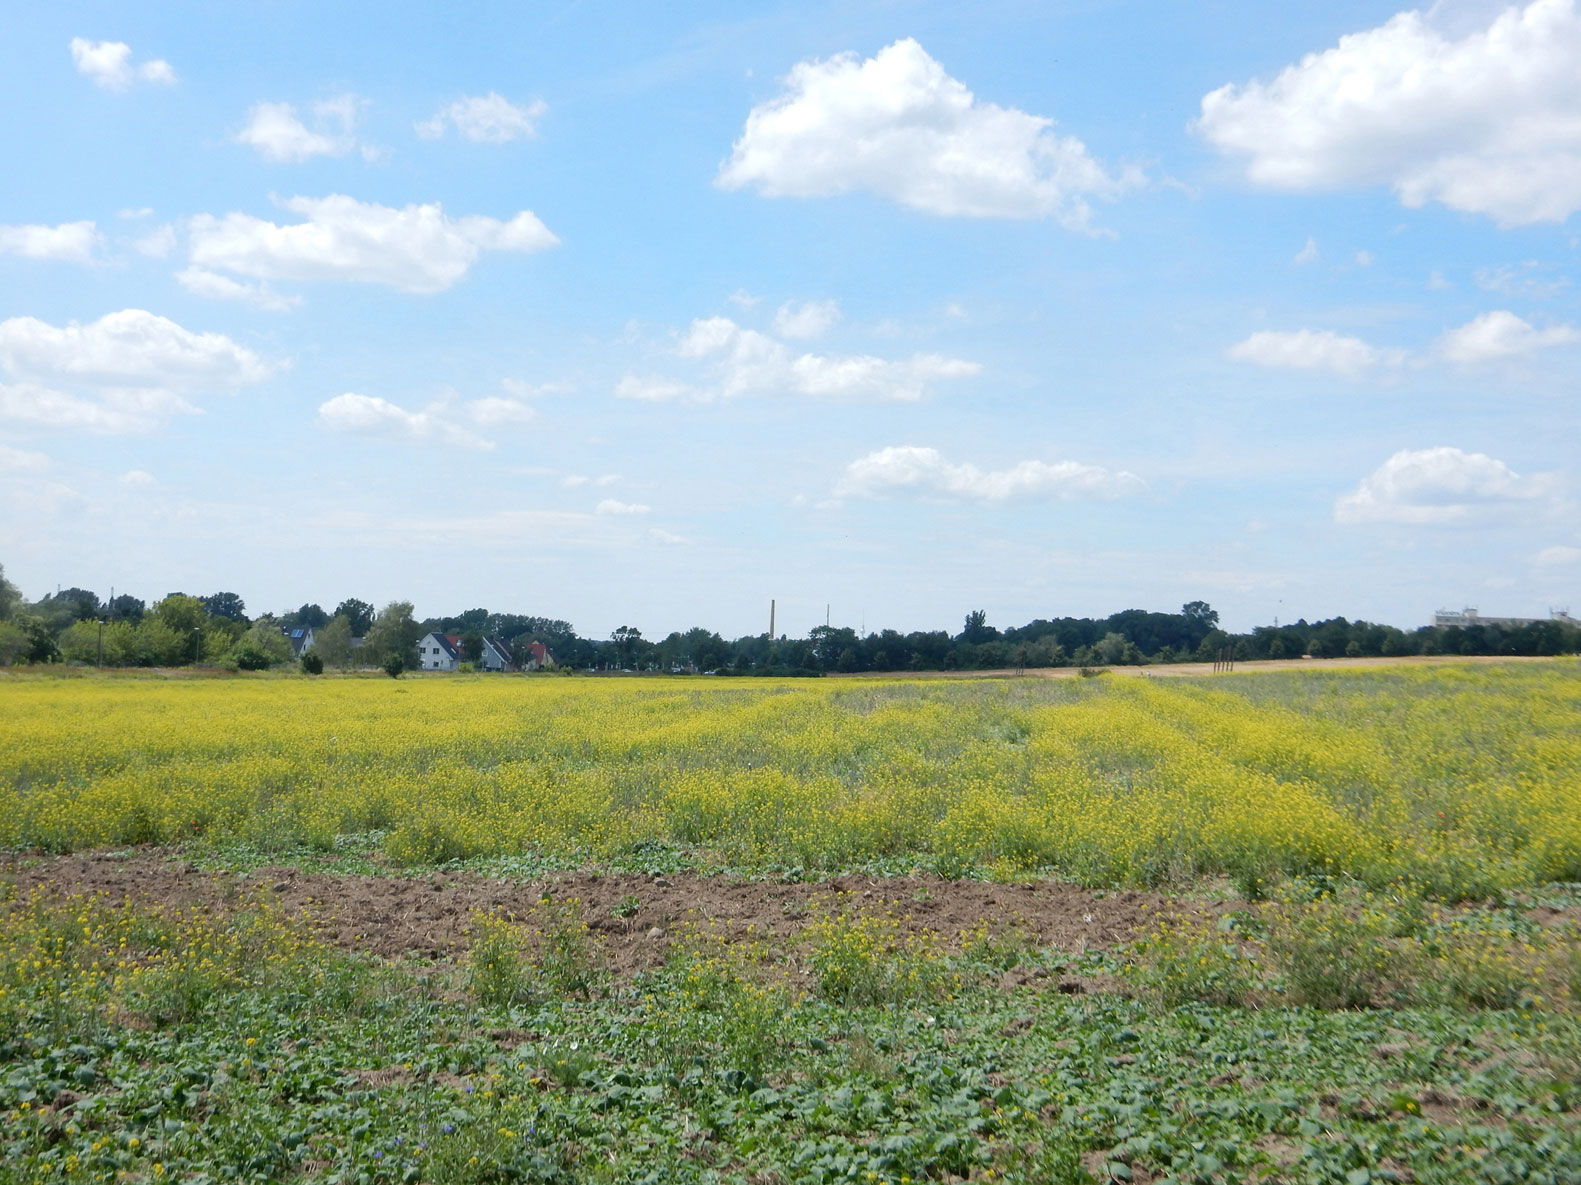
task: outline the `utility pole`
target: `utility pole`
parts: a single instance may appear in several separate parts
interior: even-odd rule
[[[102,618],[98,623],[98,650],[97,665],[102,668],[103,662],[103,633],[105,622]]]
[[[194,640],[193,665],[196,666],[198,662],[199,652],[199,647],[201,636],[201,627],[194,627]]]
[[[828,628],[830,624],[831,605],[826,602],[826,628]]]
[[[776,602],[771,597],[770,618],[768,636],[770,641],[774,640],[775,636],[776,620],[775,622]]]

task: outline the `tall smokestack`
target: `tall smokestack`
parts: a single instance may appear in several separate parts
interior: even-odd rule
[[[770,622],[768,635],[771,642],[775,637],[775,609],[776,607],[775,600],[771,598]]]

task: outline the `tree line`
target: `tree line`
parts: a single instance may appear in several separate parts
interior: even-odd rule
[[[1552,619],[1512,628],[1489,624],[1411,630],[1341,618],[1261,627],[1240,635],[1220,629],[1218,612],[1203,600],[1187,602],[1177,614],[1128,609],[1103,618],[1056,617],[1000,630],[979,610],[968,612],[960,632],[883,630],[863,635],[848,627],[817,626],[804,639],[762,634],[728,640],[702,626],[648,640],[637,627],[622,625],[605,638],[582,637],[564,620],[475,608],[452,616],[417,619],[411,602],[393,601],[380,608],[350,597],[328,610],[312,602],[287,613],[250,616],[237,593],[170,594],[151,604],[125,593],[103,601],[92,590],[71,587],[29,602],[0,570],[0,665],[59,662],[109,666],[214,666],[255,671],[298,661],[287,635],[296,628],[313,630],[310,666],[335,669],[416,667],[416,642],[431,631],[460,637],[463,656],[476,662],[485,636],[498,640],[520,666],[533,642],[544,644],[560,669],[715,673],[723,675],[816,675],[834,673],[1094,667],[1201,661],[1417,655],[1547,655],[1581,652],[1581,628]]]

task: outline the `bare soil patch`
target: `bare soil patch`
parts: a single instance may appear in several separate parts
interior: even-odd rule
[[[545,897],[580,900],[584,918],[601,939],[616,973],[628,974],[662,965],[673,930],[689,922],[712,922],[720,932],[791,944],[809,921],[828,911],[891,915],[910,932],[933,931],[952,947],[972,931],[1018,932],[1034,943],[1074,952],[1106,948],[1129,939],[1152,912],[1183,907],[1159,894],[1128,890],[1102,893],[1059,882],[996,884],[918,876],[900,878],[838,877],[818,884],[754,882],[686,874],[665,875],[574,873],[517,882],[452,871],[412,877],[312,873],[293,868],[264,868],[245,875],[206,872],[160,848],[130,852],[89,852],[57,857],[0,859],[0,874],[25,894],[37,887],[61,894],[104,894],[110,901],[145,900],[171,907],[226,907],[263,891],[288,910],[317,918],[327,939],[342,947],[392,958],[413,954],[438,960],[467,949],[469,924],[475,913],[497,911],[525,918]]]

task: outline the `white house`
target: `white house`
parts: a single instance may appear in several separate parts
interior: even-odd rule
[[[460,638],[456,635],[446,635],[435,632],[431,632],[418,641],[419,668],[423,670],[454,671],[462,660]]]
[[[465,660],[461,636],[431,632],[418,641],[419,669],[435,671],[454,671]],[[476,665],[481,669],[493,671],[505,671],[511,666],[509,649],[501,639],[485,636],[480,657]]]
[[[290,627],[282,626],[281,632],[291,646],[293,657],[299,658],[305,653],[311,649],[314,639],[313,629],[308,626],[294,626]]]

